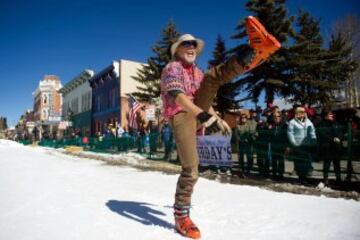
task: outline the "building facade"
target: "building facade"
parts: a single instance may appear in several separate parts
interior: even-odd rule
[[[94,77],[90,79],[90,85],[92,89],[92,101],[93,105],[92,112],[92,134],[104,133],[110,124],[115,127],[117,124],[123,127],[127,126],[128,100],[127,94],[134,92],[140,84],[133,79],[132,76],[136,76],[137,71],[144,65],[138,62],[123,60],[115,61],[109,66],[98,73]]]
[[[33,106],[34,114],[34,121],[37,129],[39,129],[39,138],[45,137],[46,138],[56,137],[57,133],[57,126],[61,119],[62,105],[62,95],[58,92],[62,86],[59,77],[55,75],[45,75],[43,79],[39,81],[39,85],[36,89],[32,94],[34,99],[34,108]]]
[[[72,121],[72,126],[77,132],[81,132],[83,136],[84,135],[90,134],[91,124],[92,93],[92,90],[89,83],[89,79],[94,76],[94,71],[86,69],[66,84],[59,91],[62,95],[63,99],[62,112],[62,119],[68,121]]]
[[[35,121],[52,122],[60,121],[61,116],[62,102],[62,96],[58,91],[62,86],[60,80],[58,76],[52,75],[45,75],[43,79],[39,82],[39,86],[37,88],[33,93],[34,103],[34,117]]]

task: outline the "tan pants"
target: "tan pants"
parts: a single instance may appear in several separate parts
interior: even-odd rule
[[[196,146],[196,118],[185,112],[180,112],[173,117],[170,121],[175,138],[178,153],[182,167],[182,171],[178,179],[175,197],[175,205],[180,206],[186,206],[191,205],[191,197],[195,183],[197,182],[198,176],[198,171],[199,159]],[[227,63],[218,66],[211,69],[204,75],[204,79],[196,95],[195,104],[204,110],[208,111],[220,86],[232,80],[237,76],[243,73],[244,71],[243,67],[237,63],[235,58],[231,58]]]

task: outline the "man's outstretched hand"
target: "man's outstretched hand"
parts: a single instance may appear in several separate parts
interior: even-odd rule
[[[225,121],[216,117],[216,116],[210,114],[204,111],[200,113],[196,117],[199,122],[206,130],[208,132],[211,134],[221,131],[222,134],[226,135],[230,135],[231,133],[231,129]]]

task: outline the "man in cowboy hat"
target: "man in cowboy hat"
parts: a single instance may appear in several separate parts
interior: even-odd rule
[[[171,52],[173,59],[163,70],[161,78],[161,94],[164,106],[164,111],[165,117],[169,120],[173,130],[179,156],[182,167],[182,171],[177,184],[174,207],[175,227],[178,232],[186,237],[195,238],[200,238],[200,231],[190,218],[189,213],[193,189],[198,177],[198,167],[199,161],[196,146],[196,137],[197,125],[204,127],[208,132],[212,133],[220,131],[225,134],[231,134],[229,126],[221,119],[217,115],[211,105],[218,89],[222,85],[230,81],[239,75],[254,68],[266,60],[272,54],[281,47],[280,43],[270,34],[266,30],[255,18],[250,16],[246,20],[246,27],[250,42],[250,45],[244,45],[242,49],[225,63],[211,69],[205,74],[195,65],[195,61],[198,55],[202,52],[204,45],[203,41],[189,34],[182,35],[171,47]]]

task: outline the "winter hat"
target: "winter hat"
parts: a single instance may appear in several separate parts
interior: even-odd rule
[[[202,52],[204,45],[204,41],[200,39],[195,38],[195,37],[190,34],[183,34],[185,35],[181,35],[176,42],[172,44],[171,49],[171,56],[174,58],[176,51],[179,46],[182,42],[189,41],[196,41],[197,44],[196,49],[198,55]]]
[[[297,107],[295,110],[295,114],[300,113],[306,113],[305,108],[301,107]]]

